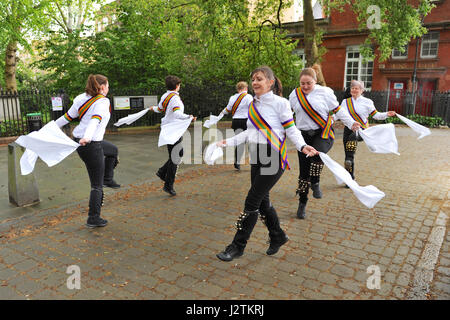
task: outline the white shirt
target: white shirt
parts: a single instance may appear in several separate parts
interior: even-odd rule
[[[379,120],[384,120],[388,117],[387,112],[378,112],[376,109],[372,100],[362,96],[359,96],[356,100],[352,97],[354,108],[357,113],[364,122],[364,123],[368,123],[367,122],[369,115],[375,111],[376,112],[372,115],[374,119]],[[344,99],[341,104],[341,107],[346,109],[348,113],[349,112],[347,103],[347,99]]]
[[[161,120],[161,125],[171,122],[176,119],[187,119],[191,116],[184,114],[184,105],[180,97],[178,92],[174,91],[168,91],[162,95],[158,105],[152,108],[153,111],[159,113],[163,112],[163,108],[162,104],[166,97],[171,93],[176,93],[170,100],[165,112],[165,116]]]
[[[74,129],[72,133],[75,138],[83,138],[89,141],[102,141],[109,120],[111,115],[110,112],[110,103],[109,98],[103,97],[92,104],[90,108],[86,111],[79,124]],[[55,121],[60,128],[79,116],[79,108],[87,101],[93,97],[86,93],[82,93],[75,98],[71,107],[66,114],[62,116]]]
[[[313,109],[324,119],[328,120],[329,112],[335,110],[339,105],[336,96],[331,88],[326,87],[315,84],[314,88],[310,93],[305,95]],[[315,130],[321,128],[318,124],[310,118],[310,116],[305,112],[301,106],[296,94],[296,89],[294,89],[289,96],[289,102],[296,115],[296,125],[299,130]],[[347,127],[351,129],[352,126],[355,121],[350,116],[345,108],[340,108],[339,111],[335,113],[336,119],[342,120]]]
[[[283,141],[286,136],[291,140],[299,151],[306,144],[300,131],[293,125],[285,130],[282,123],[293,120],[293,114],[287,99],[276,95],[271,91],[261,96],[253,98],[254,105],[264,120],[268,123],[279,138]],[[268,144],[267,140],[252,123],[249,118],[247,121],[247,130],[226,140],[226,146],[235,146],[245,142],[253,143]]]
[[[237,108],[235,113],[232,118],[235,119],[247,119],[248,115],[248,111],[250,103],[253,101],[253,97],[249,94],[247,93],[242,99]],[[237,93],[230,97],[227,107],[222,111],[223,115],[230,113],[231,113],[233,105],[237,100],[241,93]]]

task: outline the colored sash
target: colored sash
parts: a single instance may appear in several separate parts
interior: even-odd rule
[[[244,93],[240,94],[234,103],[232,107],[231,113],[233,117],[235,113],[242,100],[247,94],[248,93]]]
[[[78,116],[81,121],[82,118],[93,104],[100,99],[105,97],[104,96],[100,94],[98,95],[93,97],[86,101],[78,110],[79,116]]]
[[[362,128],[365,129],[368,127],[367,122],[364,122],[357,112],[356,112],[352,98],[347,98],[346,100],[349,113],[354,120],[360,123]],[[376,113],[376,110],[375,111]]]
[[[176,94],[176,93],[171,92],[173,93],[168,94],[164,100],[163,99],[162,105],[162,109],[158,107],[158,110],[164,112],[165,114],[168,105],[170,101]]]
[[[252,123],[267,140],[270,144],[276,151],[280,153],[281,159],[281,163],[282,169],[286,168],[290,169],[289,163],[287,158],[287,154],[286,137],[282,142],[281,140],[266,121],[263,118],[256,108],[254,107],[254,103],[252,102],[249,107],[248,118]],[[283,127],[289,127],[294,124],[293,119],[286,121],[283,125]]]
[[[322,128],[322,132],[321,137],[323,139],[328,139],[328,137],[335,138],[334,131],[332,127],[332,117],[328,116],[326,120],[321,117],[319,113],[316,112],[313,108],[300,88],[296,88],[296,94],[301,107],[312,120],[318,125]],[[338,106],[337,108],[333,110],[334,113],[340,110]]]
[[[78,110],[78,117],[80,121],[82,118],[93,104],[97,101],[102,98],[104,98],[104,96],[99,94],[99,95],[92,97],[85,102]],[[64,115],[64,118],[68,121],[70,122],[74,120],[76,118],[72,118],[67,111]],[[111,111],[111,105],[110,107],[110,113]],[[101,116],[99,120],[101,121]]]

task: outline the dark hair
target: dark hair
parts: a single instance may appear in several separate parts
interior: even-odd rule
[[[90,74],[88,77],[86,86],[85,91],[85,92],[91,96],[95,96],[99,94],[101,90],[100,86],[108,83],[108,79],[107,77],[100,74]]]
[[[274,74],[271,68],[267,66],[262,66],[253,70],[251,74],[252,79],[253,75],[260,72],[263,73],[268,80],[274,80],[274,83],[271,88],[273,92],[277,95],[282,96],[282,86],[281,82]]]
[[[275,94],[282,97],[283,95],[283,90],[281,80],[277,77],[275,75],[275,81],[272,89],[274,93]]]
[[[165,78],[165,83],[167,90],[175,90],[177,86],[181,83],[181,79],[176,76],[170,75]]]

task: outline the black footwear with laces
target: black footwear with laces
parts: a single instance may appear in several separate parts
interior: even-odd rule
[[[231,261],[235,258],[237,258],[243,255],[243,250],[239,249],[235,244],[229,244],[224,251],[216,255],[220,260],[225,261]]]
[[[89,217],[87,220],[86,226],[90,228],[103,227],[107,225],[108,223],[108,221],[99,217]]]
[[[284,235],[284,237],[282,240],[274,241],[272,240],[270,241],[270,245],[267,251],[266,252],[267,255],[271,255],[275,254],[279,251],[280,247],[289,241],[289,239],[287,235]]]
[[[120,188],[120,184],[118,184],[113,180],[109,182],[104,182],[104,186],[109,187],[115,189],[116,189]]]

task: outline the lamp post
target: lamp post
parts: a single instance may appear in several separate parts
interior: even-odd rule
[[[423,37],[417,38],[416,44],[416,48],[414,62],[414,66],[412,78],[412,102],[411,100],[412,106],[412,114],[416,113],[415,112],[416,101],[416,97],[417,79],[417,66],[418,58],[419,44],[419,40],[423,38]],[[424,20],[425,16],[421,16],[421,25],[423,25]]]

